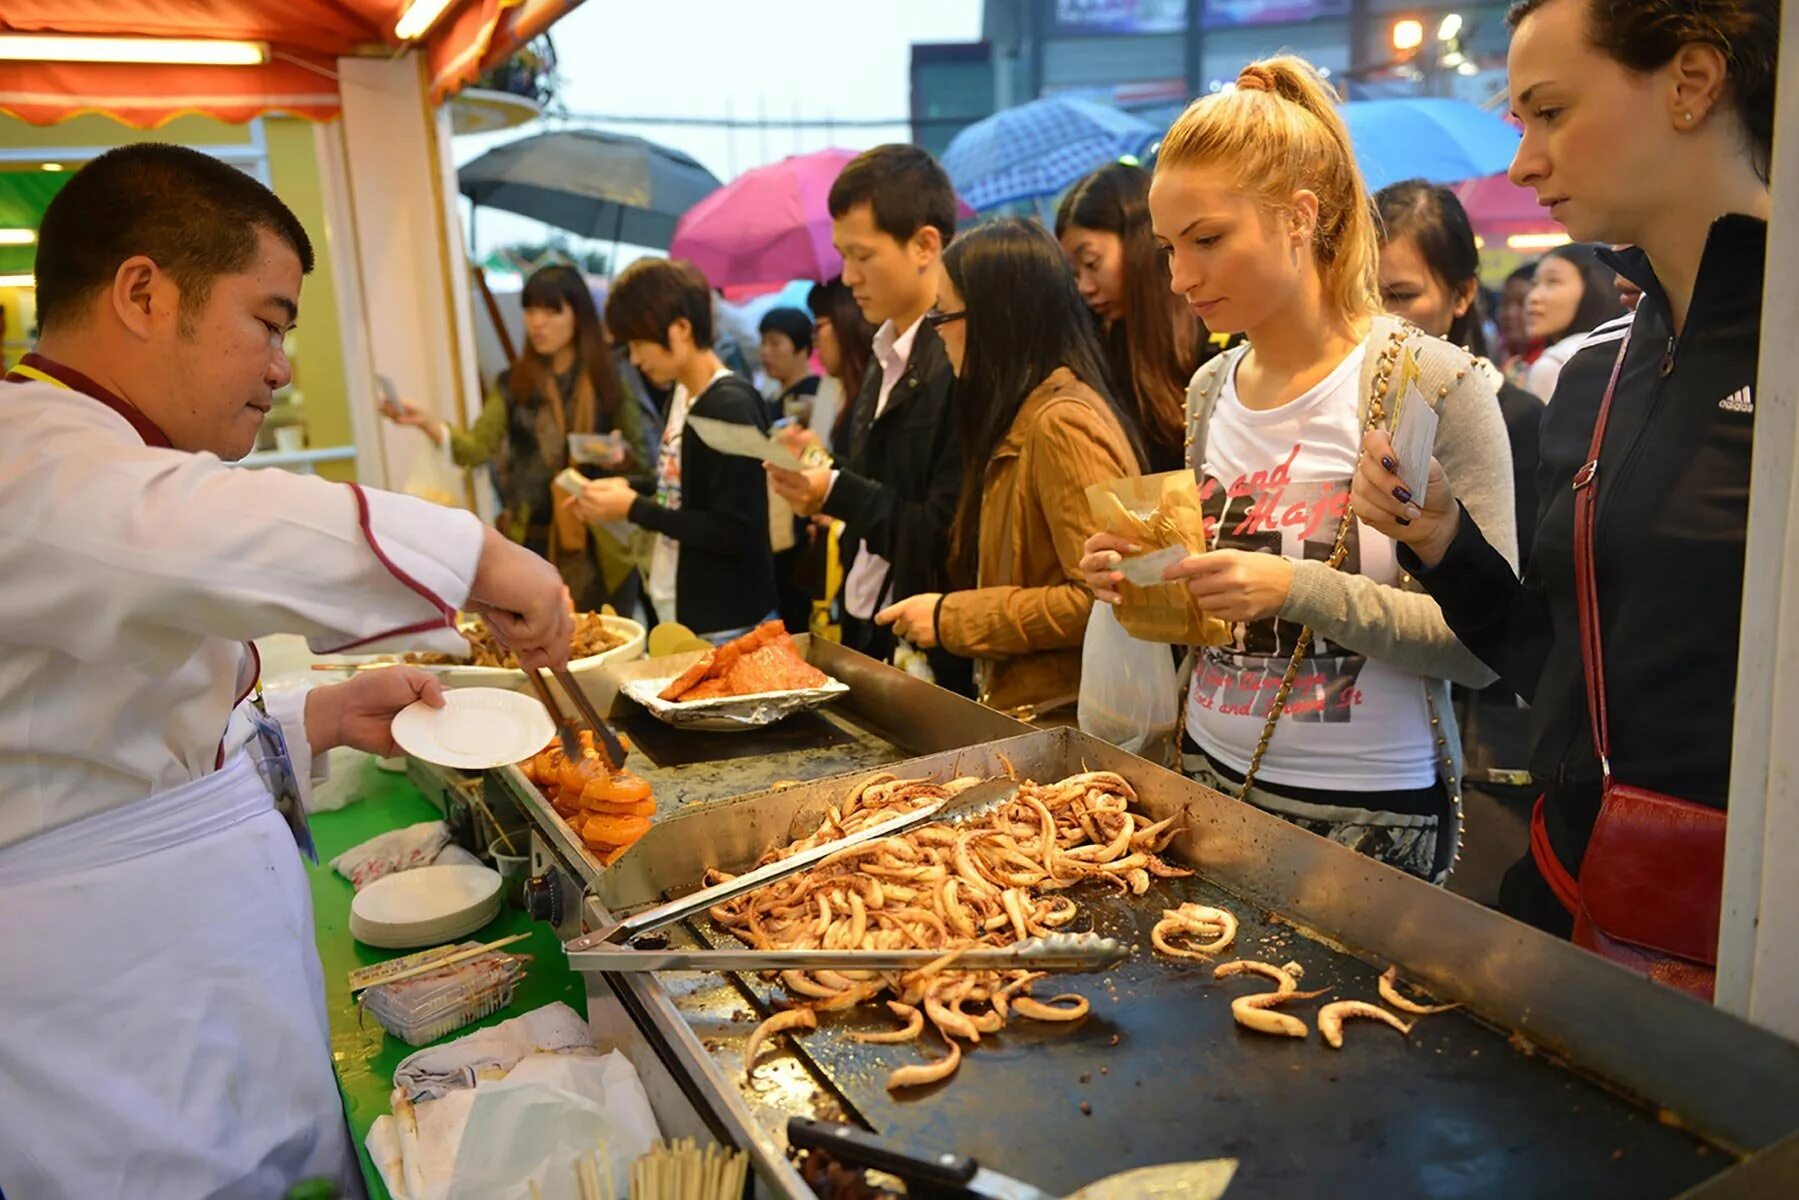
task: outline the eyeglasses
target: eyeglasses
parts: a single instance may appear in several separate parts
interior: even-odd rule
[[[927,325],[934,330],[938,329],[949,323],[964,319],[967,315],[965,310],[946,312],[931,308],[925,315],[924,319]]]

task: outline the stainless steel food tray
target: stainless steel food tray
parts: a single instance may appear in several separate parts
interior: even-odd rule
[[[1099,985],[1075,986],[1093,1001],[1094,1013],[1076,1029],[1013,1026],[969,1053],[951,1082],[898,1100],[881,1087],[888,1069],[918,1059],[916,1047],[858,1047],[841,1035],[876,1017],[847,1013],[743,1081],[742,1043],[770,1000],[764,983],[716,976],[602,977],[717,1129],[752,1150],[765,1182],[791,1196],[806,1194],[783,1156],[781,1125],[791,1112],[855,1120],[912,1145],[968,1152],[994,1168],[1061,1192],[1129,1165],[1230,1155],[1244,1163],[1235,1188],[1249,1195],[1618,1196],[1729,1195],[1754,1173],[1792,1171],[1799,1143],[1769,1149],[1799,1128],[1799,1047],[1453,895],[1415,880],[1073,731],[1056,729],[914,760],[893,769],[907,776],[997,772],[1009,760],[1021,774],[1047,781],[1087,768],[1116,770],[1133,782],[1150,817],[1184,813],[1186,828],[1169,851],[1202,872],[1127,904],[1105,899],[1089,907],[1096,929],[1147,941],[1147,928],[1163,904],[1195,897],[1224,902],[1242,917],[1241,951],[1307,965],[1307,986],[1332,985],[1338,998],[1375,998],[1374,978],[1387,964],[1467,1010],[1423,1019],[1408,1041],[1375,1026],[1351,1026],[1343,1052],[1241,1032],[1231,1024],[1227,1000],[1244,988],[1214,981],[1206,969],[1142,954]],[[623,863],[592,881],[589,919],[618,915],[692,885],[709,865],[735,871],[812,824],[845,786],[834,779],[708,806],[660,823]],[[697,944],[719,937],[702,924],[687,932]]]

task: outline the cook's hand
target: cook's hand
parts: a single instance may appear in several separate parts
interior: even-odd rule
[[[1293,562],[1277,554],[1235,550],[1217,550],[1190,556],[1169,566],[1163,573],[1164,580],[1185,583],[1197,606],[1206,613],[1228,622],[1254,621],[1277,615],[1289,594],[1293,572]]]
[[[764,463],[771,484],[777,494],[787,501],[797,515],[812,516],[820,512],[831,487],[832,468],[826,467],[809,468],[802,471],[793,471]]]
[[[1098,600],[1111,604],[1118,604],[1121,597],[1116,589],[1125,579],[1115,568],[1124,556],[1137,554],[1141,548],[1126,539],[1107,533],[1096,533],[1089,537],[1083,547],[1083,557],[1078,564],[1088,588]]]
[[[585,523],[598,524],[614,522],[625,518],[637,496],[635,489],[624,479],[612,477],[588,481],[582,493],[564,498],[561,502],[562,507],[572,509]]]
[[[922,593],[893,604],[875,614],[876,624],[892,627],[896,634],[922,649],[930,649],[938,645],[938,633],[935,621],[937,606],[942,597],[942,593]]]
[[[381,403],[382,414],[398,425],[419,428],[440,445],[443,441],[445,430],[444,423],[421,407],[407,400],[395,398]]]
[[[1352,487],[1352,500],[1357,517],[1374,529],[1411,547],[1428,568],[1439,563],[1456,535],[1461,511],[1443,467],[1435,458],[1431,460],[1424,506],[1414,504],[1412,493],[1397,473],[1398,465],[1387,433],[1375,429],[1365,434],[1362,453]]]
[[[392,720],[403,709],[421,699],[435,709],[445,705],[443,686],[433,675],[408,665],[360,673],[345,682],[315,687],[307,694],[304,712],[306,734],[314,757],[340,745],[385,757],[400,753],[391,733]]]
[[[524,669],[567,665],[574,625],[570,598],[557,569],[538,555],[512,542],[490,527],[486,531],[482,554],[465,608],[481,616],[498,639],[514,651]]]

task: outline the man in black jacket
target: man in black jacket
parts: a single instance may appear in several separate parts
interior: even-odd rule
[[[843,278],[869,321],[877,325],[873,361],[851,413],[848,456],[833,467],[797,472],[768,468],[775,488],[802,516],[822,511],[845,522],[844,643],[885,661],[896,647],[890,630],[873,624],[873,614],[892,602],[920,593],[946,591],[949,529],[959,498],[961,463],[951,407],[955,377],[928,313],[935,301],[942,251],[954,233],[956,199],[946,174],[927,152],[908,145],[885,145],[863,153],[846,166],[829,192],[834,244],[844,258]],[[936,683],[972,695],[972,663],[935,647],[927,652]]]
[[[740,633],[773,615],[777,605],[773,559],[768,533],[767,483],[755,459],[719,453],[697,436],[685,436],[689,416],[753,426],[766,432],[768,424],[760,395],[748,381],[728,370],[713,349],[713,310],[709,285],[699,271],[684,261],[645,259],[633,264],[614,283],[604,315],[613,338],[628,347],[631,360],[655,386],[674,388],[653,476],[629,483],[620,479],[595,479],[567,503],[590,525],[627,521],[657,534],[646,582],[646,594],[659,620],[674,620],[715,641]]]

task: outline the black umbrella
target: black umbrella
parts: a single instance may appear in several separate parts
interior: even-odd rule
[[[686,153],[636,137],[593,130],[565,130],[525,138],[497,147],[459,169],[459,190],[476,205],[498,208],[539,220],[586,237],[666,249],[672,239],[678,217],[721,184],[717,178]]]

